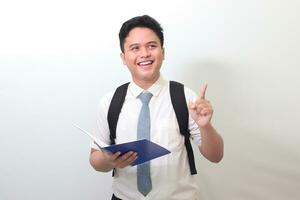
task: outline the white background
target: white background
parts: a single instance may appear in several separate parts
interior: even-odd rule
[[[137,1],[55,0],[50,1],[42,0],[12,0],[0,2],[0,200],[74,200],[111,199],[111,174],[97,173],[89,166],[89,139],[71,125],[75,122],[87,130],[92,130],[95,120],[97,103],[102,95],[131,78],[119,55],[118,31],[124,21],[137,15],[148,14],[157,19],[163,26],[165,35],[166,58],[162,71],[167,78],[180,81],[197,91],[203,82],[208,81],[207,98],[213,103],[215,111],[213,123],[225,140],[225,158],[220,164],[212,164],[196,153],[201,200],[294,200],[299,199],[300,173],[300,105],[299,53],[300,49],[300,3],[296,0],[233,0]]]

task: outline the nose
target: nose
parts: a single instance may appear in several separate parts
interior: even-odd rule
[[[141,50],[141,54],[139,55],[143,58],[145,58],[150,56],[150,52],[146,47],[142,47]]]

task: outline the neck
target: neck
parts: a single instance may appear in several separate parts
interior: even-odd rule
[[[133,78],[134,83],[140,87],[144,90],[146,90],[150,88],[159,78],[159,75],[158,77],[152,80],[137,80]]]

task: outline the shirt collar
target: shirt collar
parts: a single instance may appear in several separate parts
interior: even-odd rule
[[[167,82],[161,74],[159,78],[147,91],[149,92],[154,96],[158,96],[163,87],[167,85]],[[141,88],[136,84],[132,81],[129,86],[129,90],[133,96],[137,98],[143,91],[144,93],[144,89]]]

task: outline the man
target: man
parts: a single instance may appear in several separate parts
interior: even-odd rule
[[[145,193],[140,191],[140,187],[137,179],[138,167],[130,167],[131,163],[139,156],[136,152],[129,152],[123,155],[118,152],[114,154],[110,154],[100,150],[91,142],[90,162],[96,171],[107,172],[115,168],[115,173],[113,179],[113,199],[133,200],[137,199],[170,200],[192,200],[197,199],[197,186],[195,180],[195,176],[191,175],[184,141],[184,137],[180,134],[176,117],[170,98],[169,85],[169,81],[163,78],[160,71],[164,57],[164,51],[163,44],[164,40],[161,26],[157,21],[149,16],[145,15],[133,18],[127,21],[122,25],[119,35],[121,51],[121,58],[123,62],[128,68],[132,77],[119,118],[116,131],[116,143],[122,143],[136,140],[139,120],[139,114],[143,105],[141,101],[140,96],[145,93],[151,94],[148,105],[150,113],[150,140],[162,146],[171,151],[171,154],[155,159],[150,161],[148,172],[150,181],[148,189]],[[205,98],[207,83],[200,90],[199,97],[188,88],[184,88],[186,98],[189,110],[189,129],[191,134],[191,138],[196,142],[202,155],[209,160],[213,162],[219,162],[223,156],[223,142],[222,138],[212,126],[211,121],[213,110],[211,104]],[[99,109],[97,113],[97,125],[94,134],[103,144],[110,144],[110,133],[107,119],[107,115],[109,107],[113,94],[112,92],[103,97],[99,105]]]

